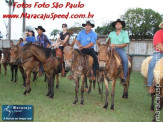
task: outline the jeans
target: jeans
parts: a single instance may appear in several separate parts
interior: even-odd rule
[[[163,57],[163,53],[158,52],[154,52],[153,55],[153,57],[149,64],[148,73],[147,86],[152,86],[154,78],[153,70],[154,70],[156,63],[159,59]]]
[[[124,49],[122,48],[117,48],[114,50],[116,50],[120,57],[122,61],[123,72],[124,74],[125,79],[127,79],[128,67],[128,58],[126,53]]]
[[[95,77],[96,75],[96,71],[98,68],[99,67],[98,62],[97,56],[93,48],[86,48],[88,49],[83,49],[81,50],[84,55],[88,55],[92,56],[94,61],[93,64],[93,73]]]

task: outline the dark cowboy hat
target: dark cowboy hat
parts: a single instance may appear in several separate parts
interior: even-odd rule
[[[86,21],[85,25],[83,22],[82,26],[84,27],[88,24],[92,26],[92,29],[95,25],[90,22],[91,21]]]
[[[45,31],[45,29],[41,26],[37,26],[39,27],[35,28],[36,30],[39,29],[43,31],[44,33]]]
[[[120,22],[122,25],[122,27],[125,27],[125,22],[119,19],[118,19],[112,23],[113,28],[115,28],[116,23]]]

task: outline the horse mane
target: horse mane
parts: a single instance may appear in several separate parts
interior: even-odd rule
[[[73,50],[80,55],[82,55],[84,54],[80,51],[82,50],[76,49]]]
[[[45,54],[46,58],[50,57],[50,56],[52,53],[55,58],[56,54],[56,50],[55,49],[47,48],[37,45],[33,44],[30,45],[33,45],[38,48],[40,49],[38,50],[42,50]]]

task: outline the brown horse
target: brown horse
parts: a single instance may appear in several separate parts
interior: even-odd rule
[[[5,70],[5,76],[7,73],[7,65],[9,65],[11,69],[12,75],[11,81],[13,81],[13,79],[15,83],[17,79],[17,77],[18,65],[14,65],[10,63],[10,49],[12,48],[2,48],[2,55],[4,56],[1,57],[1,61]],[[15,80],[14,79],[15,77]]]
[[[40,62],[41,62],[45,73],[48,80],[48,91],[47,96],[49,96],[51,98],[55,97],[54,96],[54,83],[55,75],[61,72],[62,63],[61,59],[55,56],[56,55],[55,50],[49,49],[51,48],[46,48],[36,45],[28,43],[26,44],[25,44],[21,52],[21,58],[23,61],[28,60],[29,60],[29,58],[33,57]],[[25,95],[29,89],[30,90],[31,90],[31,86],[30,86],[29,82],[26,82],[26,89],[24,93]]]
[[[87,55],[86,56],[82,54],[82,52],[80,50],[76,49],[73,48],[74,45],[76,40],[74,40],[73,43],[67,46],[65,46],[63,53],[64,51],[64,56],[65,66],[66,70],[71,70],[71,71],[73,74],[73,78],[75,81],[75,99],[73,103],[74,104],[76,104],[78,101],[78,95],[79,83],[79,79],[83,80],[82,81],[81,92],[81,103],[79,104],[83,105],[84,103],[84,85],[88,76],[92,73],[93,58],[91,56]],[[90,91],[91,87],[90,86],[88,91]],[[91,84],[91,81],[90,82]]]
[[[30,59],[23,62],[22,63],[18,62],[17,61],[17,60],[22,49],[22,47],[20,47],[16,45],[17,46],[12,46],[10,52],[10,63],[13,64],[18,65],[20,70],[24,75],[23,76],[24,84],[23,82],[24,87],[25,85],[26,80],[30,80],[31,79],[30,76],[32,76],[28,74],[31,72],[33,72],[33,77],[34,75],[33,81],[37,80],[38,66],[38,62],[35,62],[34,58],[32,56]],[[30,91],[31,90],[27,91],[30,92]]]
[[[116,51],[112,49],[113,50],[109,50],[108,48],[110,44],[109,40],[105,45],[101,45],[100,42],[97,41],[97,44],[99,48],[98,51],[98,57],[100,73],[101,74],[103,75],[99,77],[98,81],[100,81],[102,77],[104,77],[104,81],[106,89],[106,97],[105,104],[103,108],[107,109],[106,108],[108,107],[108,103],[109,87],[108,81],[112,81],[111,98],[111,108],[109,109],[114,109],[114,101],[115,91],[116,79],[119,78],[124,78],[123,74],[122,65],[121,63],[118,67],[117,57],[120,62],[121,62],[121,60]],[[125,85],[124,86],[123,98],[128,98],[128,92],[129,82],[131,71],[131,67],[129,67],[127,79],[127,84]],[[129,56],[128,58],[131,64],[131,59]]]

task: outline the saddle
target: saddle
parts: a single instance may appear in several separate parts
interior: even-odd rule
[[[117,54],[113,56],[115,57],[118,67],[120,67],[122,65],[120,56],[119,56],[117,52],[114,54]],[[131,68],[131,63],[128,59],[128,67]]]

